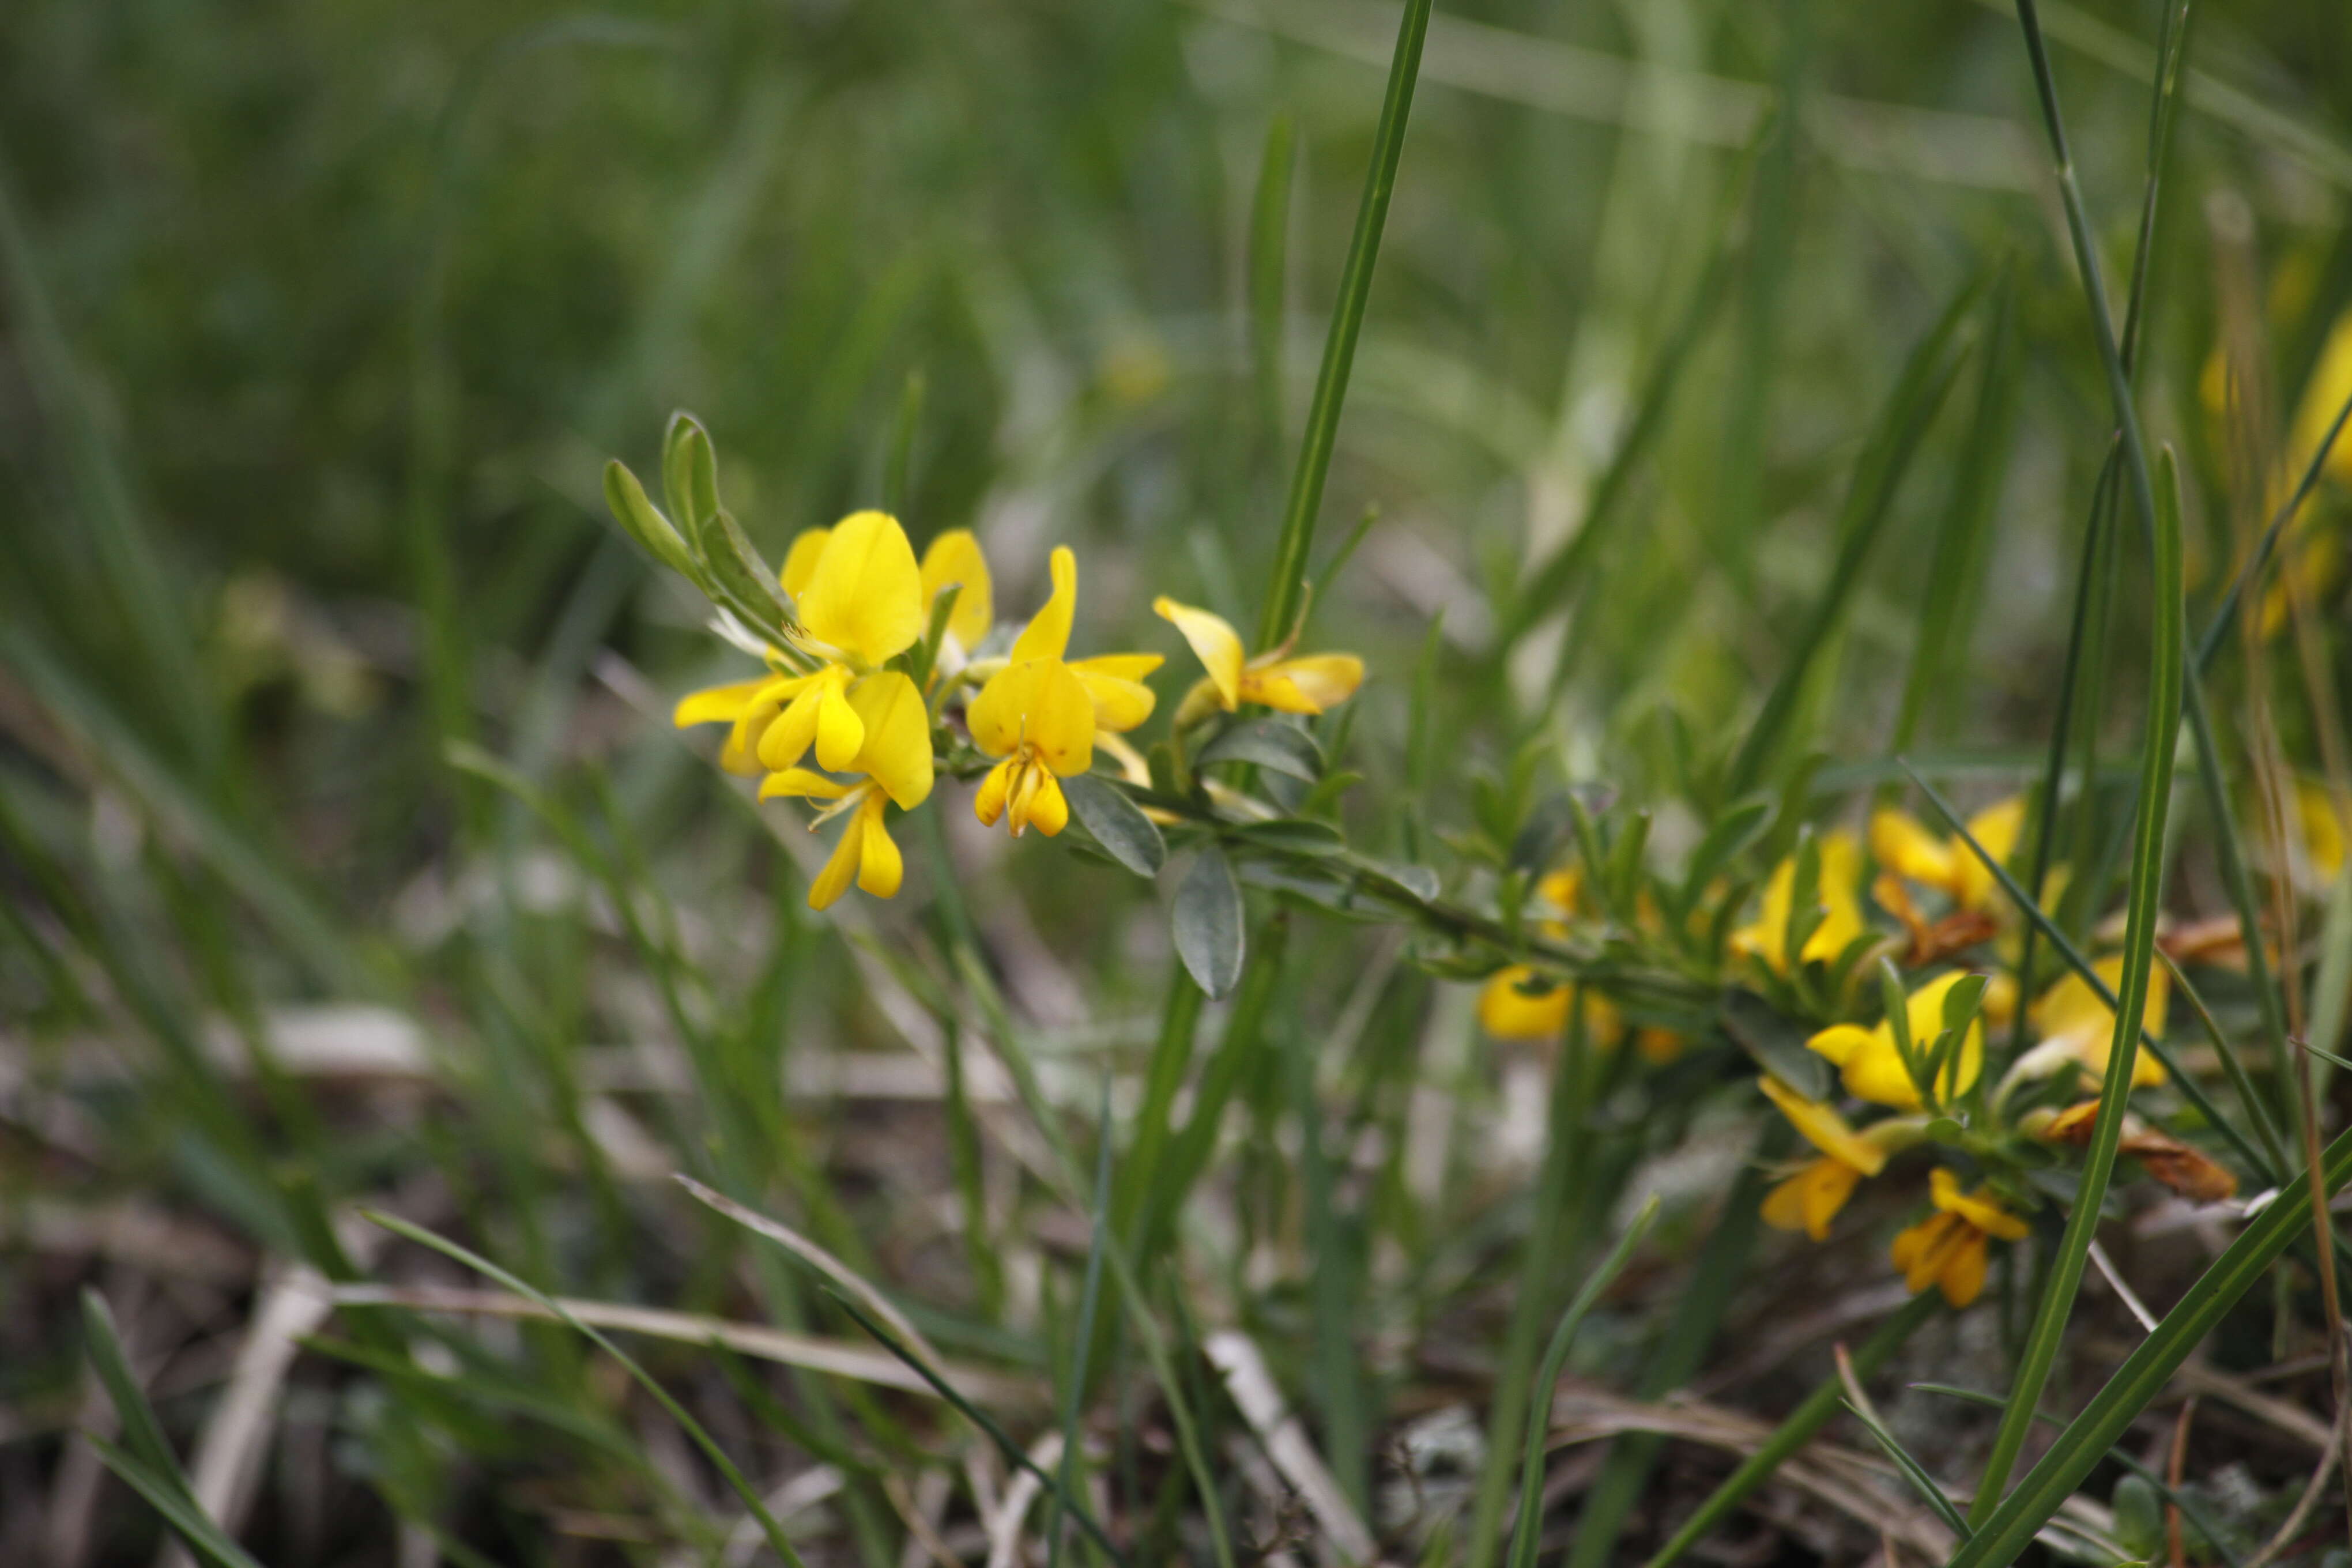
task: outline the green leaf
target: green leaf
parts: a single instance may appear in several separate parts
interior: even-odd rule
[[[2154,1562],[2164,1549],[2163,1501],[2154,1486],[2139,1476],[2128,1474],[2118,1478],[2111,1495],[2116,1541],[2139,1562]]]
[[[1202,748],[1196,759],[1202,765],[1222,762],[1249,763],[1312,784],[1321,776],[1325,763],[1319,746],[1303,729],[1280,720],[1263,718],[1231,723]]]
[[[1137,875],[1148,879],[1157,876],[1166,858],[1166,846],[1159,830],[1120,788],[1098,776],[1082,773],[1062,780],[1062,787],[1074,816],[1114,859]]]
[[[1805,1046],[1808,1031],[1774,1011],[1761,997],[1737,989],[1726,992],[1718,1014],[1726,1033],[1766,1070],[1808,1099],[1825,1100],[1834,1089],[1831,1066],[1826,1059]]]
[[[729,605],[755,629],[779,637],[794,622],[792,609],[782,595],[777,576],[765,564],[731,515],[722,510],[706,516],[698,526],[703,552],[712,579]]]
[[[1201,989],[1213,1000],[1229,994],[1239,979],[1244,950],[1244,911],[1240,892],[1226,856],[1215,844],[1202,847],[1179,889],[1171,913],[1174,942],[1181,958]]]
[[[1752,795],[1730,805],[1713,824],[1692,854],[1676,903],[1678,912],[1686,915],[1705,894],[1706,888],[1727,864],[1756,841],[1767,825],[1773,806],[1769,799]]]
[[[657,560],[692,580],[699,577],[696,560],[674,527],[650,501],[633,472],[616,458],[606,463],[603,485],[609,511],[638,544]]]
[[[1356,862],[1362,870],[1377,881],[1385,883],[1417,901],[1429,902],[1438,898],[1442,890],[1442,879],[1434,868],[1421,865],[1376,859],[1370,857],[1358,857]]]
[[[693,416],[681,411],[675,413],[666,434],[664,458],[665,499],[668,511],[695,534],[720,510],[717,487],[715,447],[705,429]]]

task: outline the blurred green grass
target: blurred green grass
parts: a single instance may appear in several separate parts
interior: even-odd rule
[[[1156,590],[1248,622],[1378,110],[1391,12],[1357,0],[673,7],[572,12],[503,4],[113,7],[31,1],[0,22],[0,847],[12,1189],[47,1215],[152,1201],[194,1227],[330,1273],[343,1205],[390,1191],[460,1226],[479,1251],[569,1293],[853,1332],[806,1282],[658,1185],[666,1164],[785,1213],[892,1288],[950,1352],[1044,1368],[1065,1339],[1086,1232],[1013,1244],[1058,1209],[954,1111],[821,1091],[778,1105],[793,1062],[878,1055],[939,1005],[919,899],[872,910],[842,932],[801,910],[784,847],[666,730],[663,700],[721,670],[698,607],[648,571],[601,517],[596,474],[608,452],[647,468],[662,419],[690,405],[719,442],[730,500],[762,549],[877,498],[910,377],[923,386],[902,511],[917,539],[976,528],[1000,572],[1000,605],[1041,598],[1046,546],[1081,546],[1084,616],[1117,645],[1178,649],[1143,610]],[[1958,669],[1931,695],[1920,750],[2032,777],[2053,701],[2106,401],[2035,134],[2013,24],[1996,8],[1449,7],[1438,14],[1326,505],[1325,549],[1368,506],[1381,512],[1317,637],[1363,652],[1376,673],[1354,727],[1370,842],[1401,833],[1410,672],[1444,612],[1433,769],[1418,819],[1441,827],[1472,814],[1471,777],[1554,742],[1565,774],[1664,802],[1679,791],[1684,735],[1719,763],[1774,678],[1828,579],[1862,439],[1914,347],[1964,282],[2011,266],[2022,369],[1979,584],[1933,581],[1934,542],[1966,446],[1965,377],[1895,497],[1885,537],[1800,695],[1797,732],[1842,763],[1885,752],[1923,605],[1956,595]],[[2203,15],[2170,200],[2156,243],[2143,416],[2189,475],[2192,595],[2216,587],[2243,500],[2224,437],[2200,400],[2231,311],[2251,310],[2274,422],[2352,297],[2352,38],[2334,5],[2284,0]],[[446,1388],[341,1378],[306,1360],[284,1419],[342,1434],[332,1481],[265,1483],[269,1562],[389,1561],[368,1539],[392,1515],[498,1560],[545,1561],[556,1515],[654,1517],[690,1536],[712,1500],[679,1497],[602,1372],[551,1329],[498,1356],[404,1319],[378,1350],[431,1345],[499,1399],[572,1423],[560,1448]],[[1284,1038],[1335,1035],[1326,1146],[1386,1150],[1341,1184],[1335,1256],[1361,1331],[1499,1342],[1490,1250],[1528,1231],[1511,1194],[1411,1187],[1399,1154],[1414,1097],[1433,1086],[1500,1118],[1491,1063],[1438,1082],[1423,1031],[1464,1026],[1448,991],[1343,930],[1305,930],[1278,1003]],[[1168,963],[1150,895],[1050,851],[1006,856],[949,825],[971,885],[986,896],[985,953],[1054,1073],[1055,1096],[1081,1121],[1106,1061],[1131,1077]],[[64,1247],[0,1258],[12,1432],[0,1556],[55,1527],[79,1384],[70,1284],[137,1264]],[[2112,277],[2127,276],[2154,28],[2148,7],[2052,8],[2069,115]],[[1559,628],[1548,613],[1507,658],[1492,636],[1530,562],[1574,528],[1697,289],[1719,289],[1615,529],[1576,587],[1575,655],[1548,701]],[[1328,1389],[1270,1131],[1232,1157],[1278,1202],[1246,1212],[1212,1297],[1270,1340],[1319,1420]],[[1249,207],[1268,123],[1296,117],[1302,153],[1289,231],[1285,440],[1255,394],[1247,326]],[[812,1375],[763,1413],[772,1454],[905,1454],[929,1417]],[[289,1007],[368,1001],[415,1020],[422,1060],[389,1076],[289,1059]],[[2136,732],[2145,607],[2119,602],[2105,723],[2109,760]],[[563,833],[446,763],[464,738],[505,759],[550,797]],[[152,1300],[151,1358],[234,1316],[239,1292]],[[900,1529],[882,1484],[850,1467],[843,1538],[887,1560]],[[129,1561],[152,1526],[98,1515],[87,1559]],[[657,1041],[686,1094],[614,1089]],[[2275,721],[2294,759],[2318,756],[2326,723],[2284,702]],[[1017,1279],[941,1211],[987,1207]],[[1376,1412],[1418,1398],[1409,1357],[1377,1367]],[[1246,1103],[1278,1109],[1290,1089],[1269,1068]],[[1784,86],[1798,105],[1784,140],[1766,110]]]

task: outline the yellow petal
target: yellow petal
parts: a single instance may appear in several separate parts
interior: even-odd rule
[[[1804,1187],[1811,1170],[1810,1166],[1777,1183],[1767,1194],[1759,1209],[1760,1215],[1766,1224],[1777,1229],[1792,1232],[1808,1229]]]
[[[1873,857],[1884,867],[1910,880],[1939,888],[1951,888],[1956,880],[1954,846],[1933,834],[1907,812],[1885,807],[1872,814],[1869,825],[1869,845]]]
[[[1041,659],[1059,660],[1067,648],[1075,611],[1076,572],[1074,553],[1066,546],[1055,546],[1049,559],[1053,588],[1047,602],[1033,617],[1014,642],[1010,657],[1015,662]]]
[[[1862,863],[1861,847],[1853,834],[1840,830],[1825,834],[1820,838],[1818,890],[1824,917],[1799,956],[1802,962],[1832,963],[1864,930],[1859,900]]]
[[[897,670],[887,670],[863,679],[849,693],[849,701],[863,727],[863,741],[852,764],[853,770],[868,774],[900,809],[911,810],[929,795],[935,778],[929,718],[922,697],[908,676]]]
[[[921,593],[927,614],[939,593],[951,584],[961,587],[946,626],[967,652],[977,647],[992,626],[992,587],[989,570],[975,536],[967,529],[947,531],[935,538],[924,552],[920,566]]]
[[[1286,676],[1278,673],[1244,669],[1239,695],[1242,701],[1259,704],[1281,712],[1312,716],[1322,710]]]
[[[1804,1220],[1808,1235],[1816,1241],[1827,1240],[1831,1222],[1848,1200],[1864,1174],[1840,1159],[1826,1156],[1814,1162],[1806,1173],[1802,1191]]]
[[[984,826],[993,826],[1003,812],[1010,791],[1012,773],[1019,764],[1011,757],[995,764],[984,777],[974,797],[974,815]]]
[[[824,528],[811,528],[799,533],[789,547],[779,574],[781,586],[796,603],[808,586],[833,531]]]
[[[1319,713],[1350,698],[1361,684],[1364,668],[1361,658],[1349,654],[1327,654],[1279,660],[1257,674],[1263,679],[1273,678],[1286,683],[1300,705],[1284,710]],[[1270,706],[1283,707],[1280,703],[1268,702]]]
[[[1559,984],[1539,994],[1530,994],[1519,988],[1536,975],[1531,967],[1512,965],[1490,977],[1481,993],[1478,1010],[1481,1027],[1496,1038],[1512,1040],[1550,1039],[1561,1034],[1575,995],[1571,988]]]
[[[1833,1064],[1842,1067],[1860,1054],[1875,1047],[1875,1037],[1873,1031],[1849,1023],[1826,1027],[1810,1037],[1806,1043],[1809,1048],[1824,1057]]]
[[[1034,789],[1025,796],[1024,818],[1019,826],[1033,826],[1047,837],[1057,836],[1066,826],[1070,816],[1066,794],[1053,774],[1042,769],[1034,770],[1035,781]]]
[[[689,694],[677,702],[673,720],[675,727],[683,728],[711,722],[733,722],[763,689],[775,682],[772,677],[705,689]]]
[[[1066,777],[1087,770],[1091,765],[1095,723],[1093,700],[1083,682],[1058,660],[1039,661],[1041,674],[1034,705],[1027,717],[1026,740],[1054,773]]]
[[[1803,1137],[1824,1154],[1854,1169],[1859,1174],[1874,1175],[1884,1169],[1887,1156],[1885,1151],[1858,1136],[1835,1109],[1822,1102],[1808,1100],[1777,1079],[1769,1076],[1759,1079],[1759,1087]]]
[[[1154,600],[1153,612],[1175,625],[1202,663],[1224,708],[1230,710],[1239,704],[1244,656],[1239,636],[1227,622],[1209,611],[1189,606],[1163,595]]]
[[[882,663],[912,645],[922,633],[925,615],[919,568],[899,522],[884,513],[868,510],[854,513],[833,529],[798,604],[801,621],[812,635],[870,665]]]
[[[1104,731],[1122,732],[1133,730],[1149,719],[1157,701],[1154,692],[1142,683],[1086,668],[1096,661],[1081,661],[1067,667],[1075,673],[1089,695],[1097,725]]]
[[[1979,1296],[1987,1276],[1988,1247],[1983,1235],[1970,1230],[1952,1247],[1945,1261],[1937,1282],[1948,1304],[1956,1310],[1965,1308]]]
[[[885,827],[886,802],[877,794],[860,807],[846,837],[853,834],[858,837],[861,847],[856,884],[866,892],[878,898],[892,898],[900,888],[903,872],[902,857]]]
[[[2047,1069],[2070,1056],[2094,1075],[2104,1075],[2113,1046],[2116,1016],[2086,981],[2070,971],[2037,1003],[2032,1015],[2042,1037],[2032,1060]],[[2148,1035],[2161,1039],[2168,1020],[2168,975],[2160,965],[2149,970],[2142,1023]],[[2166,1082],[2166,1070],[2143,1043],[2134,1061],[2133,1086],[2148,1087]],[[2121,954],[2097,961],[2092,968],[2111,992],[2119,992],[2124,963]]]
[[[2014,851],[2025,819],[2027,805],[2022,795],[2010,797],[1975,815],[1968,823],[1969,832],[1994,861],[2006,865]],[[1986,909],[2004,899],[1996,878],[1981,859],[1962,842],[1954,846],[1955,877],[1953,890],[1956,900],[1965,908]]]
[[[1914,1047],[1923,1052],[1931,1047],[1943,1028],[1943,1006],[1948,993],[1968,975],[1953,971],[1910,993],[1906,1002],[1906,1019]],[[1957,1050],[1957,1060],[1948,1060],[1939,1093],[1963,1093],[1973,1085],[1982,1068],[1983,1027],[1980,1009]]]
[[[1162,656],[1151,654],[1124,653],[1094,656],[1087,658],[1065,661],[1081,676],[1095,675],[1139,683],[1161,668],[1165,661]]]
[[[787,707],[761,733],[756,743],[761,765],[778,772],[799,763],[816,736],[819,709],[830,685],[821,678],[804,683]]]
[[[1537,896],[1564,915],[1576,913],[1580,894],[1580,868],[1570,867],[1546,873],[1537,883]]]
[[[808,901],[812,909],[823,910],[838,900],[857,874],[863,848],[863,837],[858,821],[854,819],[845,825],[828,860],[812,883]]]
[[[759,798],[764,800],[780,797],[814,798],[834,800],[845,795],[853,786],[803,768],[794,767],[769,774],[759,789]]]
[[[1955,1215],[1977,1230],[2009,1240],[2022,1238],[2031,1229],[2024,1221],[2012,1215],[1982,1188],[1972,1194],[1962,1193],[1958,1176],[1948,1168],[1938,1167],[1930,1173],[1930,1200],[1939,1211]]]
[[[843,772],[852,770],[865,743],[865,724],[847,697],[842,683],[827,683],[820,696],[816,710],[814,750],[820,765],[830,771]]]
[[[1025,714],[1034,700],[1038,680],[1036,663],[1009,664],[991,677],[966,707],[966,726],[976,747],[990,757],[1007,757],[1017,750],[1021,742]]]

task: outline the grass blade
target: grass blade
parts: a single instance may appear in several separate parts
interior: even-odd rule
[[[1270,648],[1284,641],[1298,614],[1314,530],[1336,442],[1336,435],[1400,160],[1432,7],[1432,0],[1405,0],[1372,156],[1290,491],[1260,628],[1258,647]]]
[[[1062,1417],[1063,1444],[1059,1481],[1051,1499],[1046,1531],[1048,1568],[1059,1568],[1064,1534],[1061,1526],[1065,1499],[1074,1494],[1080,1418],[1099,1296],[1105,1242],[1109,1235],[1113,1167],[1110,1104],[1111,1077],[1106,1070],[1101,1089],[1092,1233],[1083,1281],[1079,1314],[1074,1329]]]
[[[1534,1568],[1538,1542],[1545,1439],[1549,1431],[1552,1392],[1556,1387],[1576,1332],[1593,1304],[1622,1270],[1657,1217],[1661,1201],[1654,1194],[1648,1198],[1619,1242],[1586,1280],[1563,1314],[1548,1345],[1531,1395],[1522,1461],[1519,1505],[1509,1560],[1510,1568]]]
[[[2248,1225],[2138,1345],[2010,1494],[1978,1524],[1976,1535],[1953,1558],[1948,1568],[1993,1568],[2015,1558],[2224,1316],[2310,1224],[2313,1211],[2309,1188],[2292,1183]],[[2323,1162],[2324,1184],[2332,1194],[2352,1173],[2352,1131],[2331,1144]]]
[[[802,1561],[755,1488],[709,1435],[656,1379],[598,1330],[581,1321],[562,1303],[472,1251],[401,1218],[376,1210],[362,1209],[362,1216],[407,1240],[427,1247],[495,1280],[515,1293],[524,1297],[596,1344],[656,1400],[717,1468],[759,1524],[772,1551],[791,1568],[802,1568]],[[950,1394],[943,1383],[933,1382],[943,1396],[961,1404],[961,1395]]]
[[[1644,1568],[1669,1568],[1769,1479],[1780,1465],[1812,1437],[1839,1409],[1845,1390],[1842,1378],[1834,1373],[1816,1386],[1752,1456],[1746,1460],[1692,1512]],[[1871,1376],[1941,1306],[1941,1297],[1931,1291],[1916,1297],[1886,1320],[1850,1358],[1856,1377]]]
[[[1964,286],[1909,356],[1860,457],[1840,519],[1838,552],[1829,580],[1795,640],[1791,656],[1768,693],[1731,766],[1726,791],[1734,798],[1757,786],[1778,751],[1817,657],[1843,618],[1891,511],[1893,500],[1919,445],[1957,374],[1965,348],[1961,329],[1988,286],[1981,274]]]
[[[2063,1334],[2113,1171],[2137,1056],[2162,896],[2166,838],[2185,673],[2183,578],[2177,468],[2166,452],[2166,505],[2152,520],[2154,606],[2149,690],[2119,997],[2099,1108],[2083,1163],[2081,1183],[2043,1288],[2014,1384],[1970,1510],[1978,1522],[1989,1516],[2027,1435]],[[2112,379],[2120,406],[2129,418],[2128,389],[2118,374]],[[2136,429],[2127,435],[2126,448],[2137,446]],[[2021,0],[2021,11],[2030,16],[2032,0]]]

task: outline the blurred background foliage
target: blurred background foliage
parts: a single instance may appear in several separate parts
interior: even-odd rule
[[[715,435],[730,503],[764,552],[880,496],[910,381],[921,397],[900,510],[913,536],[976,528],[1010,615],[1041,600],[1048,545],[1081,546],[1083,637],[1179,652],[1145,606],[1165,590],[1250,624],[1375,121],[1394,14],[1372,0],[891,0],[568,9],[527,4],[13,0],[0,25],[0,779],[10,919],[0,989],[16,1073],[56,1085],[124,998],[163,1057],[121,1046],[138,1097],[98,1096],[89,1143],[65,1153],[23,1125],[0,1139],[0,1175],[24,1194],[157,1196],[269,1251],[296,1251],[307,1182],[337,1203],[438,1171],[480,1245],[538,1281],[691,1304],[723,1291],[723,1226],[701,1257],[635,1250],[677,1195],[577,1191],[578,1151],[540,1164],[539,1124],[590,1145],[567,1100],[582,1041],[666,1027],[649,980],[614,973],[613,887],[659,889],[710,1026],[756,1087],[791,1035],[837,1048],[879,1033],[828,928],[798,912],[799,872],[666,729],[664,699],[734,668],[688,595],[646,566],[601,515],[604,456],[649,470],[667,412],[691,406]],[[1925,605],[1958,604],[1966,647],[1930,702],[1922,749],[2013,784],[2038,765],[2107,410],[2011,18],[2001,6],[1476,0],[1437,16],[1348,409],[1318,559],[1368,507],[1380,516],[1316,629],[1372,667],[1349,762],[1370,775],[1350,815],[1368,842],[1467,822],[1470,782],[1543,738],[1564,774],[1659,804],[1668,851],[1688,758],[1727,753],[1828,576],[1853,463],[1908,353],[1970,277],[2010,268],[2024,363],[1986,546],[1949,582],[1929,567],[1959,465],[1972,372],[1926,443],[1799,728],[1841,763],[1881,756]],[[2206,390],[2225,341],[2260,373],[2243,400],[2275,448],[2352,287],[2352,25],[2330,0],[2244,0],[2204,11],[2154,260],[2141,385],[2148,428],[2187,460],[2192,605],[2209,598],[2264,489]],[[986,936],[1017,1003],[1070,1051],[1134,1060],[1169,963],[1148,892],[1049,848],[987,845],[954,823],[955,852],[999,914]],[[425,1118],[210,1079],[193,1020],[362,1000],[415,1013],[447,1070]],[[2047,8],[2071,128],[2113,280],[2128,277],[2146,149],[2152,5],[2107,0]],[[1355,1124],[1397,1117],[1436,987],[1393,968],[1363,997],[1360,937],[1304,933],[1285,1016],[1318,1034],[1353,999]],[[27,1415],[0,1498],[45,1492],[78,1374],[68,1287],[96,1267],[0,1261],[1,1397]],[[812,1176],[853,1140],[836,1127],[732,1172],[835,1244],[887,1254],[952,1155],[924,1121],[917,1169]],[[1589,563],[1569,660],[1551,605],[1520,603],[1526,570],[1569,538],[1670,342],[1687,321],[1702,326],[1622,525]],[[1526,1222],[1499,1205],[1468,1241],[1375,1189],[1344,1195],[1361,1237],[1419,1248],[1413,1304],[1369,1317],[1407,1339],[1441,1315],[1473,1252]],[[1275,116],[1299,133],[1277,353],[1250,331],[1251,203]],[[596,870],[445,757],[469,740],[578,801],[612,779]],[[2135,563],[2117,606],[2109,750],[2136,736],[2144,600]],[[1428,770],[1407,778],[1408,690],[1431,627],[1444,638]],[[962,1311],[988,1288],[909,1246],[881,1271]],[[366,1464],[404,1519],[454,1518],[394,1472],[415,1455],[377,1427]],[[689,1169],[740,1128],[710,1103],[653,1130]],[[2315,767],[2326,704],[2278,703],[2286,752]],[[966,1341],[1037,1355],[1019,1318]],[[2323,598],[2343,690],[2342,574]],[[2309,526],[2342,532],[2344,499],[2327,491]],[[915,895],[873,916],[900,928],[924,918]],[[561,1398],[612,1399],[564,1368]]]

